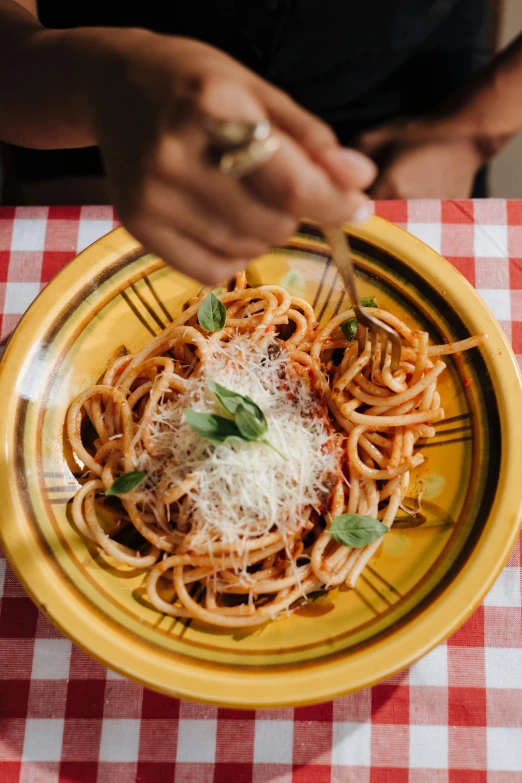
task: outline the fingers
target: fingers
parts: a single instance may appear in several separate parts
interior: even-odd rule
[[[286,94],[262,81],[256,87],[256,91],[261,97],[270,120],[303,148],[311,158],[325,170],[335,185],[342,189],[367,189],[375,178],[377,169],[370,159],[355,150],[347,149],[340,146],[334,133],[328,125],[301,107]]]
[[[343,189],[358,189],[364,192],[368,189],[377,176],[378,171],[374,162],[364,154],[354,149],[338,147],[326,150],[318,157],[318,161],[331,178],[333,182]]]
[[[249,191],[268,204],[297,218],[307,217],[326,225],[339,225],[351,219],[364,208],[367,198],[356,188],[346,191],[334,185],[325,172],[308,158],[305,152],[288,137],[281,134],[281,146],[270,161],[245,180]]]
[[[256,122],[267,117],[262,102],[258,101],[250,89],[239,81],[225,80],[219,77],[214,78],[210,77],[206,79],[204,83],[200,85],[197,93],[194,97],[194,104],[200,113],[204,116],[219,120],[241,120],[249,122]]]
[[[225,271],[213,272],[230,262],[243,267],[253,258],[258,257],[271,245],[281,245],[294,233],[300,216],[308,216],[326,225],[339,225],[351,218],[363,219],[368,214],[364,210],[366,197],[356,191],[346,193],[335,188],[322,170],[313,164],[293,142],[282,138],[282,146],[272,161],[250,178],[250,183],[229,178],[205,161],[204,150],[207,138],[193,128],[190,137],[173,136],[163,141],[146,181],[135,192],[129,210],[119,212],[129,230],[169,263],[205,282],[213,282],[213,275],[222,280]],[[179,252],[183,242],[195,261]],[[153,225],[158,227],[153,234],[149,227]]]
[[[164,225],[137,222],[132,229],[132,233],[146,248],[160,257],[167,263],[183,273],[208,285],[217,285],[230,279],[237,272],[245,268],[247,264],[245,259],[231,259],[210,251],[203,247],[198,243],[174,229]]]
[[[341,149],[329,129],[276,90],[270,102],[264,105],[259,95],[242,84],[218,79],[207,79],[198,88],[193,110],[171,128],[164,127],[158,141],[154,140],[128,178],[129,162],[118,146],[109,157],[108,171],[114,187],[117,208],[127,229],[150,249],[180,271],[211,285],[227,279],[270,246],[282,245],[293,234],[300,218],[307,217],[329,227],[367,218],[367,198],[362,191],[373,179],[376,170],[364,157],[354,151]],[[252,175],[241,180],[226,177],[208,155],[209,140],[200,114],[217,118],[255,121],[269,116],[282,143],[273,158]]]
[[[225,221],[231,221],[236,231],[276,244],[286,239],[299,218],[307,217],[329,225],[340,224],[362,213],[366,199],[362,192],[373,181],[376,171],[374,165],[357,151],[340,149],[330,128],[294,103],[289,97],[261,80],[256,80],[254,90],[242,83],[209,78],[200,88],[195,99],[197,110],[205,116],[256,121],[268,117],[272,122],[282,145],[272,159],[252,175],[239,183],[224,176],[212,165],[197,166],[186,172],[185,184],[197,198],[207,202]],[[207,137],[194,132],[198,125],[197,118],[183,135],[185,145],[192,148],[192,159],[204,160]],[[289,221],[288,216],[293,217],[294,225]]]
[[[301,107],[282,91],[261,80],[256,80],[253,91],[242,84],[215,79],[207,81],[200,90],[197,97],[197,106],[203,115],[224,119],[237,118],[253,122],[268,118],[276,129],[282,131],[286,137],[291,139],[320,167],[324,170],[335,186],[342,190],[358,189],[362,191],[368,188],[375,178],[377,170],[372,161],[360,152],[340,147],[333,131],[328,125]]]
[[[298,142],[313,158],[325,149],[339,147],[338,141],[332,129],[314,115],[301,107],[284,92],[263,81],[259,80],[255,87],[256,93],[260,98],[271,122]]]
[[[154,180],[143,190],[140,203],[135,206],[135,214],[139,214],[142,220],[165,225],[177,230],[210,251],[232,258],[240,258],[251,259],[257,257],[266,251],[269,243],[247,232],[236,231],[230,220],[223,217],[213,208],[211,203],[185,191],[181,191],[162,181]],[[293,226],[289,226],[292,234]]]
[[[216,227],[218,239],[213,241],[214,246],[222,241],[223,227],[227,229],[230,237],[241,237],[261,241],[265,246],[282,244],[291,236],[297,226],[297,218],[269,202],[265,203],[245,188],[243,182],[227,177],[206,159],[205,153],[208,140],[204,133],[191,125],[190,131],[183,135],[172,136],[163,141],[153,168],[154,176],[168,187],[186,194],[194,202],[198,203],[207,215],[211,215],[221,225]],[[169,198],[165,190],[165,208],[173,213]],[[210,237],[211,229],[208,225],[204,230],[204,236]]]

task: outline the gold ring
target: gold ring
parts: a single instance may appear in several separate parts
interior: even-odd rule
[[[263,141],[253,141],[242,147],[223,153],[219,161],[219,167],[221,171],[229,176],[236,178],[241,178],[253,173],[270,160],[281,144],[279,140],[276,136],[270,136]]]
[[[242,121],[206,119],[204,125],[209,134],[213,146],[219,153],[217,163],[220,170],[227,175],[236,178],[240,178],[251,174],[269,161],[280,146],[280,140],[271,133],[271,124],[266,120],[261,120],[255,123]]]

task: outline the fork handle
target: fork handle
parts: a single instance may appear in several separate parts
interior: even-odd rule
[[[352,305],[357,308],[359,304],[355,282],[355,271],[349,247],[348,239],[342,229],[332,228],[323,228],[323,233],[332,251],[333,259],[341,276],[346,289],[350,296]]]

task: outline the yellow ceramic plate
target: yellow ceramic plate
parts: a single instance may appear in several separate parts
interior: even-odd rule
[[[338,590],[303,611],[253,631],[231,633],[158,615],[144,600],[143,572],[114,568],[85,543],[70,523],[69,503],[78,485],[75,462],[63,439],[63,423],[68,405],[77,393],[97,380],[114,349],[124,343],[133,353],[169,322],[200,286],[148,255],[120,228],[85,250],[49,284],[24,317],[7,350],[0,375],[0,520],[6,552],[22,583],[42,611],[77,644],[111,668],[167,694],[236,707],[295,705],[320,701],[373,684],[412,663],[458,627],[476,607],[502,567],[517,536],[521,509],[520,468],[522,461],[522,396],[516,362],[498,324],[472,288],[456,270],[420,241],[387,222],[376,218],[352,233],[362,295],[376,294],[380,304],[404,318],[410,326],[427,328],[435,342],[458,339],[486,330],[490,340],[484,348],[450,359],[440,391],[447,418],[438,426],[436,439],[425,447],[426,461],[412,481],[425,480],[425,521],[418,525],[412,519],[397,523],[353,590]],[[312,302],[321,323],[343,308],[343,292],[318,230],[306,225],[286,248],[275,250],[251,267],[251,282],[281,284]]]

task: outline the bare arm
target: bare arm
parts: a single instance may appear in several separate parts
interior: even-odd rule
[[[451,133],[462,136],[474,136],[486,159],[495,154],[508,140],[522,129],[522,34],[512,44],[496,56],[487,67],[480,71],[474,79],[454,96],[433,115],[440,134]]]
[[[45,30],[30,11],[11,0],[0,0],[0,140],[36,148],[78,147],[96,144],[101,148],[113,200],[123,222],[130,232],[167,262],[207,283],[222,281],[270,246],[286,241],[302,215],[327,224],[340,224],[363,211],[367,198],[362,192],[375,176],[374,164],[358,153],[341,149],[331,130],[281,92],[219,50],[188,38],[155,34],[142,30],[90,28],[67,30]],[[254,122],[269,118],[281,144],[271,160],[240,182],[227,177],[207,158],[208,139],[201,121],[202,114],[220,119],[236,118]]]
[[[371,195],[376,199],[403,198],[465,198],[470,196],[477,171],[502,148],[507,141],[522,129],[522,35],[443,104],[421,118],[396,121],[363,134],[358,145],[359,149],[380,162],[381,172],[371,191]]]
[[[17,4],[28,11],[38,20],[37,0],[14,0]]]
[[[92,105],[93,90],[102,73],[111,66],[110,59],[117,51],[113,42],[109,43],[108,31],[72,30],[49,30],[42,27],[36,18],[36,0],[0,0],[0,141],[36,148],[82,147],[96,143]],[[144,31],[127,31],[124,37],[146,35]],[[114,39],[119,31],[112,31]]]

